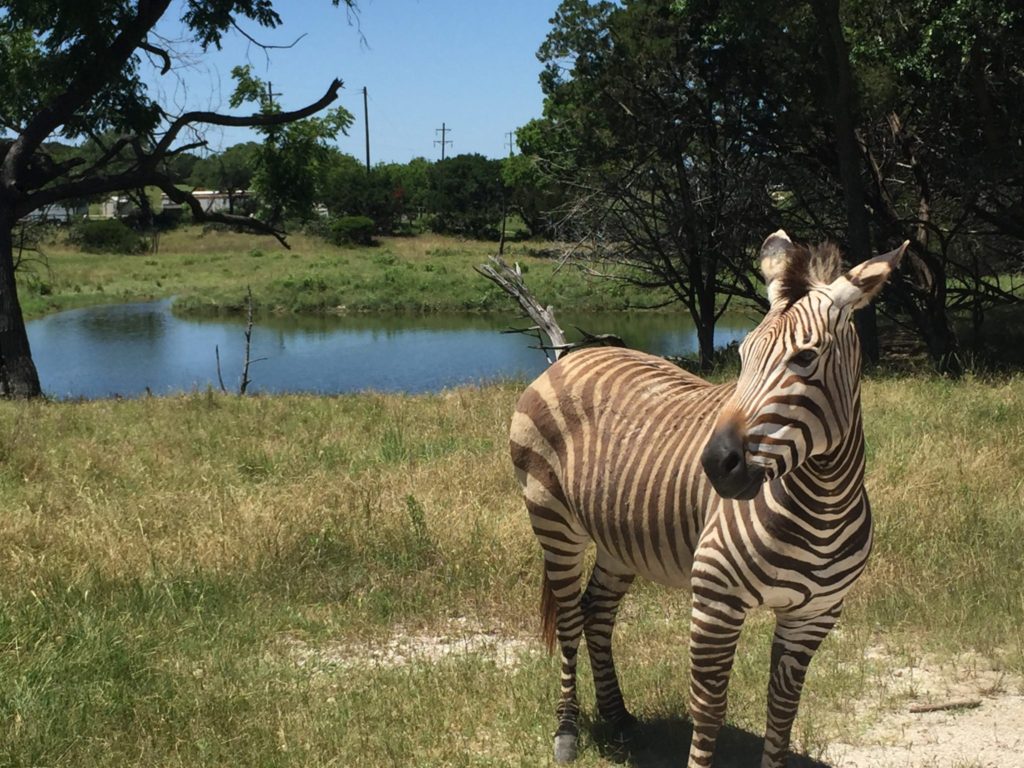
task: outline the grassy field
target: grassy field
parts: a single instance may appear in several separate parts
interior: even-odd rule
[[[420,397],[382,396],[238,398],[208,393],[165,399],[76,403],[0,403],[0,601],[0,766],[539,766],[549,759],[558,668],[536,639],[540,557],[517,495],[504,445],[507,423],[519,386],[507,384]],[[814,662],[796,732],[801,749],[818,756],[834,739],[855,737],[868,711],[891,705],[880,682],[889,664],[904,664],[928,650],[949,657],[969,648],[996,659],[1010,672],[1024,672],[1024,377],[993,382],[887,378],[865,382],[865,407],[878,542],[869,569],[852,593],[844,621]],[[618,654],[627,701],[646,722],[649,743],[683,760],[688,595],[644,584],[637,587],[623,608]],[[766,614],[749,623],[732,683],[728,750],[759,750],[770,633]],[[587,729],[579,766],[609,765],[615,750]],[[583,708],[592,713],[592,690],[584,662]]]
[[[286,313],[493,311],[512,306],[511,299],[472,270],[498,249],[496,244],[429,235],[407,238],[383,238],[376,248],[340,248],[300,234],[289,237],[290,251],[269,237],[187,227],[163,234],[156,254],[118,255],[82,253],[57,241],[43,246],[46,264],[35,262],[21,274],[21,300],[27,317],[79,306],[177,296],[176,312],[203,314],[242,311],[248,285],[262,311]],[[543,286],[542,299],[562,309],[589,311],[643,307],[664,302],[666,295],[588,277],[575,268],[556,269],[558,260],[543,256],[545,245],[511,243],[506,250],[507,259],[519,261],[534,286]]]

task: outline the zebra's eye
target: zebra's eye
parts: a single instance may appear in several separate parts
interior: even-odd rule
[[[790,359],[790,363],[800,368],[806,368],[814,363],[818,356],[817,350],[811,349],[804,349],[793,355]]]

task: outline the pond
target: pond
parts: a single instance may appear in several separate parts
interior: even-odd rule
[[[501,334],[500,330],[529,324],[510,315],[506,317],[450,315],[407,316],[283,317],[259,318],[253,332],[251,357],[263,359],[250,365],[251,392],[311,392],[329,394],[367,390],[421,392],[503,378],[533,378],[547,365],[543,352],[529,347],[537,341],[521,334]],[[174,316],[170,300],[69,310],[29,322],[28,334],[44,392],[57,398],[159,395],[218,386],[215,350],[219,348],[223,381],[229,390],[237,390],[244,352],[244,323],[240,318],[197,319]],[[686,314],[611,314],[576,316],[567,313],[558,320],[568,330],[578,326],[592,333],[617,333],[631,346],[658,354],[692,355],[697,347],[695,331]],[[720,346],[743,337],[755,321],[741,315],[722,318],[715,339]]]

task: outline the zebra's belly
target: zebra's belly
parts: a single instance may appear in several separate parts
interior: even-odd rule
[[[596,544],[601,562],[619,572],[633,574],[663,585],[673,587],[689,587],[693,560],[693,521],[677,514],[666,516],[633,514],[627,509],[593,515],[580,514],[584,530]]]

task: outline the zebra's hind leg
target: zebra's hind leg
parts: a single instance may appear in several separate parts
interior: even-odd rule
[[[540,530],[535,518],[534,527],[544,552],[544,572],[541,610],[544,636],[550,646],[557,640],[561,664],[561,681],[559,702],[556,711],[558,726],[554,739],[554,758],[556,763],[567,763],[573,761],[577,755],[578,727],[577,670],[578,650],[584,624],[581,601],[582,565],[585,542],[564,534],[554,537],[550,529]]]
[[[612,646],[612,638],[617,612],[622,599],[628,591],[634,579],[634,574],[625,572],[599,550],[597,560],[582,599],[582,607],[584,615],[584,631],[594,679],[598,710],[602,718],[620,732],[626,730],[636,722],[625,706],[614,664]]]
[[[784,768],[789,747],[792,726],[796,715],[807,670],[813,655],[839,619],[841,603],[824,614],[811,618],[798,618],[777,615],[772,650],[771,673],[768,695],[768,710],[764,749],[761,768]]]

